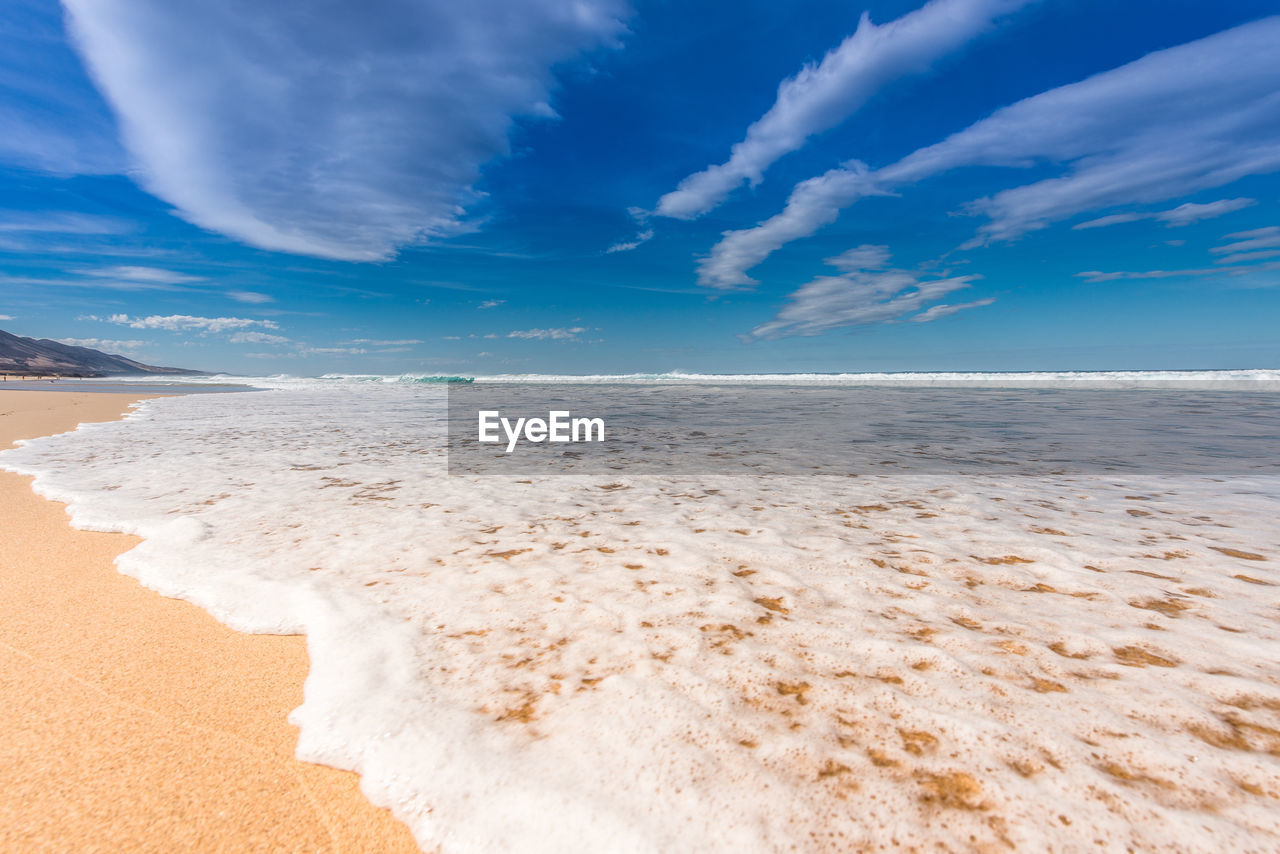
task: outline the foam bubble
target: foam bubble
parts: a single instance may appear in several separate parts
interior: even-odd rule
[[[304,704],[295,712],[301,757],[360,771],[365,791],[408,823],[423,846],[455,851],[686,851],[948,847],[1084,848],[1100,838],[1111,848],[1253,850],[1273,849],[1280,837],[1280,716],[1276,480],[1101,476],[1004,481],[993,475],[856,478],[630,477],[469,478],[444,476],[444,388],[436,384],[279,381],[276,391],[149,400],[129,419],[30,442],[0,456],[4,467],[35,475],[38,492],[67,503],[77,526],[141,534],[145,542],[120,558],[120,569],[163,593],[195,601],[232,627],[259,632],[306,632],[313,662]]]
[[[670,372],[596,375],[521,374],[482,375],[467,377],[415,374],[378,375],[328,374],[318,377],[302,377],[283,374],[267,376],[240,376],[220,375],[166,378],[166,382],[201,384],[243,383],[263,388],[290,388],[372,383],[391,384],[447,384],[457,382],[540,384],[719,385],[789,385],[1005,388],[1176,389],[1264,391],[1280,391],[1280,369],[1247,369],[1235,370],[1137,371],[928,372],[905,372],[708,374],[677,371]],[[144,377],[120,377],[112,381],[155,381]]]

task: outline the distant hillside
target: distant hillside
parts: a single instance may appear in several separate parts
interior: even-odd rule
[[[68,345],[46,339],[35,339],[18,336],[0,330],[0,373],[35,374],[96,377],[127,374],[195,374],[203,372],[169,367],[158,367],[137,362],[119,355],[108,354],[91,348]]]

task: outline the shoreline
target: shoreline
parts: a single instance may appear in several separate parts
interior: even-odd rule
[[[365,799],[356,774],[294,759],[298,731],[286,721],[289,712],[300,705],[309,664],[304,637],[241,634],[230,630],[193,604],[160,596],[118,572],[112,560],[140,541],[131,535],[73,530],[62,505],[35,495],[29,477],[0,471],[0,581],[7,593],[0,605],[0,691],[7,699],[0,707],[0,846],[6,850],[199,850],[420,851],[405,825]],[[0,450],[15,440],[68,431],[81,423],[120,419],[146,394],[0,390]]]

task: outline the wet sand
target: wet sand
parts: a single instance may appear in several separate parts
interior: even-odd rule
[[[301,702],[308,661],[304,638],[244,635],[229,630],[190,603],[163,598],[114,570],[113,559],[138,541],[135,537],[73,530],[62,505],[34,495],[27,477],[0,471],[0,679],[0,851],[418,851],[407,829],[361,795],[356,775],[295,760],[296,733],[286,715]],[[83,422],[119,419],[138,395],[0,390],[0,449],[19,439],[64,432]]]

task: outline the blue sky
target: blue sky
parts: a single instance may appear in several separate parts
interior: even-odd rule
[[[622,0],[363,0],[191,0],[8,0],[0,39],[0,326],[16,333],[82,343],[152,362],[247,374],[935,370],[1280,367],[1280,22],[1274,1],[937,0],[921,2],[630,2]]]

